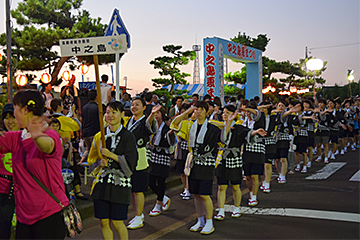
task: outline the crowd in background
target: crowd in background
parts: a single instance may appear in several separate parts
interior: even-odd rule
[[[288,176],[297,172],[306,173],[315,161],[326,164],[349,151],[355,151],[359,146],[359,126],[360,98],[338,99],[322,99],[281,97],[275,100],[268,97],[261,101],[259,95],[249,100],[240,94],[236,97],[225,96],[223,103],[219,97],[193,95],[188,99],[178,95],[170,100],[168,106],[162,106],[158,96],[150,92],[134,97],[125,92],[121,94],[121,100],[117,102],[111,86],[107,84],[108,79],[107,75],[102,75],[101,96],[94,90],[76,89],[74,76],[60,91],[60,98],[55,98],[51,90],[51,84],[44,84],[40,91],[45,107],[46,121],[50,128],[58,133],[62,148],[62,168],[72,169],[75,175],[73,182],[76,198],[86,199],[81,190],[81,181],[78,165],[87,162],[96,175],[91,195],[94,200],[95,216],[100,219],[104,238],[112,237],[111,221],[121,239],[127,239],[127,229],[138,229],[144,225],[144,215],[145,193],[149,186],[158,197],[154,207],[148,215],[154,217],[170,208],[171,199],[166,194],[166,180],[169,176],[171,161],[176,160],[175,169],[182,181],[184,190],[180,195],[183,200],[195,199],[195,207],[198,218],[197,223],[190,228],[191,231],[209,234],[215,230],[212,219],[221,220],[225,218],[224,205],[227,187],[231,185],[234,198],[232,217],[240,217],[241,185],[243,180],[249,189],[248,206],[256,206],[258,202],[257,194],[259,189],[266,193],[271,193],[270,182],[273,171],[278,174],[277,183],[286,184]],[[6,203],[7,214],[4,222],[0,225],[7,229],[14,207],[14,192],[11,184],[12,174],[4,163],[10,158],[5,155],[0,170],[0,180],[4,179],[9,180],[5,189],[0,189],[2,199],[10,199]],[[5,131],[15,131],[28,126],[18,126],[15,121],[14,106],[10,104],[3,107],[2,118]],[[105,146],[101,143],[98,100],[100,96],[103,109],[105,122]],[[218,212],[213,218],[212,187],[215,181],[218,186]],[[27,109],[42,102],[29,99],[26,103],[16,103],[21,107]],[[125,225],[129,204],[135,208],[135,216]],[[9,238],[7,230],[1,230],[5,238]],[[34,222],[25,220],[24,225]]]

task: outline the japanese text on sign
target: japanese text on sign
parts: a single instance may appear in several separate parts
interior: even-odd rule
[[[232,43],[230,41],[227,46],[227,48],[229,55],[231,55],[235,56],[239,58],[247,58],[254,59],[254,61],[256,57],[256,53],[254,50],[250,49],[248,49],[248,47],[244,45]]]
[[[215,57],[212,55],[210,55],[214,52],[215,48],[214,44],[210,43],[208,43],[207,45],[206,43],[205,49],[206,53],[208,53],[205,60],[206,76],[206,80],[207,94],[208,94],[213,98],[215,97],[214,92],[215,94],[215,84],[216,68],[214,67],[215,65]]]
[[[59,41],[60,43],[61,56],[72,56],[93,55],[108,54],[121,53],[125,53],[127,50],[127,46],[126,37],[124,33],[119,36],[92,37],[87,38],[71,39],[63,39]]]

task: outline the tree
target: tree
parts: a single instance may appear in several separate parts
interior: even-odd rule
[[[15,65],[17,69],[22,70],[37,71],[47,69],[51,69],[52,83],[56,81],[61,68],[65,62],[72,64],[76,64],[79,62],[93,63],[91,57],[82,57],[72,58],[59,56],[56,48],[59,44],[60,39],[89,37],[96,36],[103,36],[107,26],[101,23],[101,18],[91,18],[89,11],[80,9],[83,0],[27,0],[19,3],[17,8],[11,11],[12,17],[16,19],[17,24],[23,29],[12,29],[12,37],[13,55],[15,58]],[[114,55],[102,55],[98,57],[100,63],[114,62]],[[6,45],[6,35],[4,32],[0,37],[0,45]]]
[[[183,48],[179,44],[178,46],[170,45],[164,45],[163,50],[171,56],[165,56],[157,57],[149,63],[153,65],[154,69],[159,69],[159,73],[162,78],[156,78],[152,79],[153,85],[156,89],[154,93],[160,96],[165,96],[169,99],[175,95],[182,94],[187,91],[174,90],[174,84],[187,84],[185,78],[192,75],[181,72],[179,68],[180,66],[184,66],[188,64],[190,60],[194,60],[196,57],[196,51],[179,51]],[[162,88],[169,85],[171,86],[169,90]]]

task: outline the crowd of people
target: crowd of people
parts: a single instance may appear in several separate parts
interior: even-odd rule
[[[285,97],[274,100],[267,97],[260,103],[260,97],[246,99],[241,94],[236,97],[225,97],[223,103],[219,97],[203,96],[201,100],[198,94],[193,94],[190,100],[178,95],[170,101],[170,105],[161,106],[159,97],[149,92],[132,98],[128,93],[123,93],[120,101],[116,101],[107,80],[107,75],[102,75],[101,96],[94,90],[85,91],[89,99],[85,105],[80,100],[81,91],[74,86],[74,77],[61,89],[60,98],[55,98],[51,91],[51,85],[45,84],[41,91],[30,90],[20,91],[15,95],[13,104],[5,105],[2,112],[3,128],[0,139],[0,152],[3,156],[0,166],[0,238],[9,239],[12,219],[15,207],[18,220],[17,238],[64,238],[64,233],[54,229],[63,226],[59,205],[45,193],[32,179],[32,173],[59,198],[64,206],[68,204],[61,176],[61,168],[71,168],[75,175],[73,182],[76,198],[86,199],[81,190],[81,180],[78,166],[87,161],[96,176],[93,182],[91,196],[94,201],[95,217],[100,219],[104,239],[113,239],[112,225],[121,239],[128,239],[128,229],[138,229],[144,226],[144,215],[145,193],[150,188],[157,196],[154,208],[147,214],[151,217],[156,217],[169,209],[172,200],[166,194],[166,180],[169,176],[172,159],[176,161],[175,169],[182,181],[184,190],[180,195],[184,202],[193,198],[198,220],[189,230],[209,235],[215,230],[213,219],[221,221],[226,217],[224,208],[227,188],[231,185],[234,201],[231,217],[240,218],[241,184],[244,180],[249,191],[248,206],[255,206],[259,203],[258,192],[271,193],[270,181],[274,170],[278,175],[277,182],[285,185],[288,176],[297,172],[306,173],[315,161],[326,164],[349,151],[355,151],[359,146],[359,126],[360,98],[349,98],[342,102],[338,99],[318,99],[306,98],[292,99]],[[100,96],[104,111],[105,129],[104,139],[101,138],[98,104]],[[213,217],[214,208],[212,198],[214,181],[218,185],[217,195],[218,213]],[[135,211],[135,215],[126,225],[130,203]],[[41,196],[41,205],[36,199]]]

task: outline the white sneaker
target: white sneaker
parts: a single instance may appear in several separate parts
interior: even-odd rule
[[[345,154],[344,150],[341,150],[341,151],[340,155],[344,155]]]
[[[350,142],[349,143],[348,141],[347,146],[350,146]]]
[[[321,156],[318,156],[315,160],[315,162],[320,162],[321,160]]]
[[[311,168],[311,161],[308,161],[306,166],[307,168]]]
[[[337,151],[333,154],[335,155],[338,155],[339,154],[339,150],[335,150]]]
[[[329,161],[327,157],[324,159],[324,163],[326,164],[330,162]]]
[[[344,147],[344,152],[347,152],[347,147]]]
[[[328,155],[329,156],[333,155],[332,154],[332,150],[329,150]]]
[[[303,166],[303,170],[302,168],[301,173],[306,173],[307,171],[307,167],[305,166]]]
[[[353,146],[355,145],[351,145],[352,152],[353,151],[355,151],[357,149]]]
[[[335,160],[335,154],[332,154],[330,158],[330,159]]]

